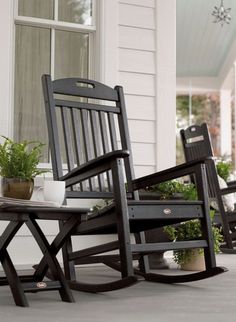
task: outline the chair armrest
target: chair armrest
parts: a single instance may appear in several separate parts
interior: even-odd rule
[[[196,168],[205,164],[209,159],[210,158],[204,158],[188,162],[162,171],[136,179],[132,181],[133,189],[136,190],[148,187],[149,186],[163,182],[181,177],[188,175],[194,174],[196,172]]]
[[[82,165],[75,168],[71,171],[66,174],[58,179],[66,182],[66,187],[68,187],[75,184],[79,182],[87,179],[105,171],[111,169],[111,162],[115,160],[115,159],[124,158],[128,157],[130,153],[129,152],[128,150],[117,150],[108,153],[99,157],[95,159],[93,159]]]
[[[230,187],[220,189],[221,195],[227,195],[225,194],[235,193],[236,191],[236,186],[228,186]]]
[[[227,181],[227,184],[229,187],[234,186],[236,189],[236,181]]]

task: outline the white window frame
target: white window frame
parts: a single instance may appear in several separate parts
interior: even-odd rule
[[[89,36],[89,68],[88,73],[90,77],[93,72],[93,68],[95,64],[94,60],[96,56],[91,54],[94,52],[95,47],[94,45],[95,41],[96,25],[96,0],[93,0],[92,23],[92,25],[86,25],[61,21],[58,20],[58,0],[54,0],[54,19],[47,19],[31,17],[23,16],[18,16],[18,0],[15,0],[14,11],[14,21],[15,25],[33,26],[36,27],[49,28],[51,32],[51,48],[50,52],[51,56],[50,69],[51,67],[50,73],[53,79],[54,75],[55,64],[54,57],[53,53],[55,52],[55,31],[58,30],[78,32],[83,33],[87,33]]]
[[[33,27],[49,28],[51,33],[51,42],[50,55],[51,59],[50,64],[50,73],[53,80],[55,73],[55,61],[54,57],[55,49],[55,34],[56,30],[71,31],[76,32],[85,33],[89,35],[89,60],[88,73],[89,77],[94,78],[96,73],[95,68],[94,68],[97,64],[96,57],[98,56],[93,54],[94,53],[96,37],[95,38],[96,30],[97,11],[96,8],[96,0],[93,0],[92,25],[82,25],[82,24],[58,21],[58,0],[54,0],[54,19],[47,19],[24,16],[18,16],[18,0],[15,0],[14,5],[14,25],[35,26]],[[12,110],[10,122],[10,129],[11,127],[10,135],[12,138],[13,134],[13,115],[14,107],[12,103]],[[41,168],[51,168],[50,163],[40,163],[39,166]],[[14,58],[13,68],[15,61],[15,54]],[[12,95],[14,98],[14,91]],[[13,74],[14,76],[14,69]]]
[[[1,118],[0,119],[0,134],[10,137],[12,131],[11,126],[12,112],[13,92],[14,84],[13,86],[14,56],[13,57],[14,49],[14,9],[14,0],[4,0],[0,2],[0,37],[1,41],[0,60],[0,94],[1,98],[0,111]]]
[[[53,32],[55,35],[55,30],[74,31],[88,33],[89,35],[89,77],[94,78],[100,78],[95,69],[95,66],[99,65],[99,60],[100,55],[92,55],[92,54],[99,43],[94,35],[97,33],[96,27],[97,15],[97,0],[94,1],[92,21],[93,25],[86,25],[39,18],[20,16],[18,15],[17,0],[0,0],[0,37],[1,41],[0,62],[0,68],[1,72],[0,77],[0,92],[2,99],[2,103],[0,106],[0,114],[3,116],[0,121],[0,134],[10,137],[13,137],[13,124],[14,102],[14,76],[15,54],[15,25],[29,25],[37,27],[52,28],[52,44],[53,42]],[[52,66],[51,74],[54,76],[54,68]],[[55,65],[52,57],[51,66]],[[55,0],[56,8],[58,4],[58,0]],[[51,46],[55,46],[54,42]],[[51,48],[52,53],[53,48]]]
[[[90,42],[89,47],[93,46],[96,51],[96,55],[90,56],[89,76],[108,85],[113,86],[117,84],[118,80],[118,56],[117,52],[118,48],[118,0],[96,0],[94,10],[94,23],[97,27],[91,26],[87,26],[64,22],[62,27],[60,21],[54,26],[68,30],[74,30],[73,27],[82,32],[86,30],[90,30]],[[16,4],[16,0],[0,0],[0,37],[1,41],[0,62],[0,94],[1,98],[0,111],[1,116],[0,121],[0,134],[9,137],[13,137],[13,123],[14,101],[14,75],[15,53],[15,22],[23,24],[29,23],[28,17],[21,17],[16,14],[17,10]],[[35,23],[39,27],[43,19],[33,18],[29,18],[31,23]],[[46,21],[51,27],[52,21]]]

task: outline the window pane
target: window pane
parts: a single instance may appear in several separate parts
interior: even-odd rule
[[[41,74],[50,72],[50,30],[41,28],[22,26],[16,26],[15,78],[15,91],[14,114],[14,139],[18,141],[25,140],[36,140],[44,143],[48,143],[47,130],[44,109],[44,105],[41,82]],[[48,152],[45,151],[42,162],[48,162]]]
[[[55,34],[55,79],[67,77],[75,77],[88,78],[88,44],[89,38],[88,34],[60,31],[56,31]],[[64,145],[62,145],[61,153],[63,161],[67,160],[66,159],[66,154]],[[59,140],[63,143],[62,129],[59,129]],[[70,97],[71,100],[77,101],[79,99],[76,97]],[[62,95],[60,95],[59,99],[66,99],[69,97],[65,97]],[[57,111],[57,117],[60,117],[60,111]]]
[[[63,21],[77,23],[87,25],[92,25],[92,0],[59,0],[58,5],[58,17],[60,21]]]
[[[55,50],[55,78],[70,77],[79,77],[88,78],[88,42],[89,38],[88,34],[76,33],[74,32],[56,31]]]
[[[18,0],[18,15],[23,16],[33,17],[40,18],[49,19],[53,19],[53,0]]]

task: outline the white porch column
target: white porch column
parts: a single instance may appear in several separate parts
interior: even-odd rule
[[[176,0],[158,0],[156,3],[156,18],[157,22],[156,29],[156,166],[157,170],[161,170],[167,168],[176,164]]]
[[[0,95],[1,99],[0,112],[1,117],[0,120],[0,134],[11,137],[11,126],[10,121],[12,118],[12,114],[13,80],[13,36],[14,29],[13,8],[13,0],[0,0],[0,37],[1,41],[0,60]]]
[[[229,90],[220,90],[220,130],[221,150],[221,155],[224,156],[231,156],[232,150],[232,146],[231,115],[231,91]]]
[[[119,0],[108,0],[110,1],[103,0],[99,0],[97,23],[99,32],[99,36],[97,38],[97,48],[99,48],[100,60],[97,64],[96,68],[97,72],[98,80],[112,87],[118,84],[118,41],[119,11]]]
[[[234,138],[234,145],[236,141],[236,62],[234,62],[234,69],[233,67],[234,73],[234,82],[233,86],[234,100],[233,104],[234,112],[234,121],[233,119],[234,127],[234,134],[233,132]],[[234,148],[234,161],[235,159],[234,164],[235,162],[234,166],[234,169],[236,169],[236,148]]]

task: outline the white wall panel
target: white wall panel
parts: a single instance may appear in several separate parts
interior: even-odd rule
[[[131,141],[134,142],[153,143],[155,143],[155,122],[153,121],[147,121],[139,120],[141,121],[135,120],[129,120],[128,124],[129,124],[130,133]]]
[[[130,94],[142,95],[151,96],[155,96],[155,77],[152,75],[133,73],[123,72],[119,72],[119,83],[123,85],[125,93]]]
[[[59,226],[58,221],[43,220],[39,220],[38,223],[45,235],[49,237],[49,236],[53,236],[58,232],[59,228]],[[27,226],[25,225],[23,225],[19,231],[18,230],[17,236],[24,236],[31,235],[31,234]]]
[[[155,146],[154,144],[140,143],[132,143],[132,151],[133,155],[134,163],[135,166],[139,165],[150,166],[155,166]]]
[[[39,262],[42,257],[42,253],[37,244],[32,236],[28,235],[29,236],[17,236],[15,237],[7,248],[12,259],[15,265],[25,266],[25,265],[30,267],[28,268],[32,268],[32,264],[35,264]],[[49,242],[52,242],[53,238],[54,237],[51,237],[47,238]]]
[[[153,52],[145,51],[141,51],[126,49],[119,49],[119,70],[122,71],[138,72],[141,73],[155,74],[155,53]]]
[[[17,236],[21,236],[21,237],[30,235],[29,229],[28,229],[26,225],[23,225],[17,233]],[[5,221],[1,221],[0,224],[0,234],[2,234],[9,222]],[[52,223],[50,220],[49,225],[46,235],[47,233],[50,234],[51,234],[53,230],[54,234],[55,234],[55,230],[53,229],[52,228],[51,222]]]
[[[120,26],[119,29],[119,47],[129,48],[134,49],[147,50],[151,51],[155,50],[155,30],[143,29],[134,28],[130,27]]]
[[[96,38],[98,48],[94,52],[99,51],[100,58],[97,65],[99,80],[112,87],[117,84],[118,68],[118,33],[119,25],[118,27],[119,17],[118,18],[119,12],[118,7],[119,5],[118,0],[102,0],[98,2],[98,8],[100,5],[100,16],[98,20],[98,28],[99,30],[97,40]]]
[[[176,49],[175,40],[176,38],[175,33],[176,23],[175,19],[176,15],[175,4],[175,0],[164,0],[166,1],[157,0],[157,29],[156,40],[158,49],[156,53],[157,57],[156,84],[156,107],[157,115],[156,119],[157,123],[156,129],[157,143],[156,155],[157,169],[161,170],[169,167],[175,165],[176,161],[176,83]],[[163,133],[167,134],[163,141]]]
[[[137,178],[147,175],[151,174],[155,172],[155,166],[134,166],[135,178]]]
[[[39,262],[42,257],[42,253],[34,239],[30,236],[17,236],[13,239],[8,248],[10,255],[13,260],[15,265],[21,268],[27,267],[31,268],[33,264]],[[100,243],[101,244],[107,242],[112,241],[116,238],[113,236],[78,236],[73,238],[73,246],[75,250],[77,250],[96,245]],[[54,237],[46,237],[50,243],[53,241]],[[60,252],[57,257],[61,263],[62,262],[61,255]]]
[[[120,3],[123,3],[136,5],[148,7],[155,7],[155,1],[157,0],[120,0]]]
[[[155,60],[155,30],[154,3],[149,1],[126,1],[121,0],[119,7],[119,82],[124,88],[129,122],[129,126],[133,156],[134,160],[134,165],[139,176],[149,173],[155,168],[155,145],[156,141],[155,116],[155,75],[156,71]]]
[[[153,120],[155,119],[155,99],[154,97],[146,96],[138,96],[126,94],[125,96],[127,113],[129,119]]]
[[[120,4],[119,7],[119,16],[120,14],[119,23],[120,25],[137,27],[141,28],[145,28],[154,29],[155,27],[155,21],[154,16],[155,10],[152,8],[150,8],[135,6],[124,4]]]
[[[2,234],[6,227],[8,223],[9,222],[3,221],[1,221],[0,224],[0,236]]]

